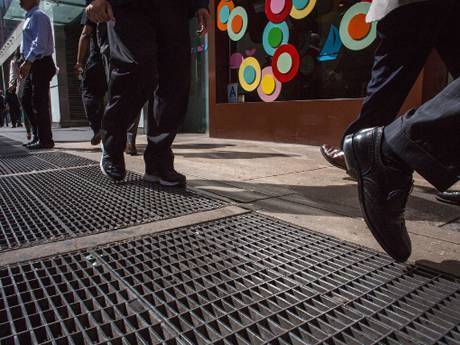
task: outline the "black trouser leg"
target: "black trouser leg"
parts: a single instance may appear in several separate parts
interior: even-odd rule
[[[460,176],[460,78],[458,78],[434,98],[420,107],[397,119],[384,129],[384,138],[396,155],[441,191],[445,190],[458,181]]]
[[[88,62],[84,72],[82,81],[80,86],[81,90],[82,100],[86,115],[94,134],[97,134],[101,128],[101,123],[104,111],[104,98],[107,91],[107,87],[106,76],[102,58],[100,59]]]
[[[161,16],[156,24],[158,44],[158,84],[154,97],[154,112],[155,122],[149,119],[148,130],[148,145],[144,155],[146,164],[155,164],[155,160],[161,160],[164,156],[171,157],[171,146],[179,128],[183,123],[188,105],[190,85],[190,42],[187,6],[179,6],[163,1],[160,6]],[[175,23],[174,28],[168,23]]]
[[[48,57],[38,60],[33,63],[30,75],[26,80],[24,85],[23,106],[29,116],[31,123],[35,122],[35,127],[38,131],[38,136],[41,143],[48,144],[53,143],[51,128],[51,121],[49,93],[50,82],[55,72],[55,68],[54,63],[51,57]]]
[[[129,127],[127,131],[127,141],[129,145],[131,145],[135,146],[139,123],[141,115],[140,111],[139,113]]]
[[[34,138],[38,136],[37,121],[37,115],[32,102],[32,91],[33,93],[32,78],[30,74],[26,78],[24,82],[23,91],[21,98],[21,102],[25,116],[28,120],[32,129],[32,133]]]
[[[398,114],[401,107],[422,69],[430,52],[436,47],[452,73],[457,76],[460,71],[460,48],[452,44],[452,32],[459,32],[458,20],[453,17],[458,13],[458,0],[448,0],[441,2],[431,0],[400,7],[391,13],[378,24],[378,32],[381,42],[375,54],[372,76],[367,88],[367,95],[364,101],[360,115],[355,121],[351,123],[345,132],[344,137],[349,134],[354,133],[364,128],[388,125]]]
[[[153,23],[159,13],[153,9],[152,5],[143,4],[144,6],[136,4],[121,6],[113,6],[114,13],[116,18],[116,25],[108,22],[108,34],[110,42],[110,59],[111,68],[109,90],[110,99],[105,111],[102,123],[104,135],[104,150],[114,159],[120,159],[123,155],[126,143],[126,134],[128,129],[153,91],[156,54],[156,35]]]

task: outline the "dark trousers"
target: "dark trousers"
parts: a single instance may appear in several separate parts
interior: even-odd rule
[[[397,119],[384,129],[384,138],[394,152],[398,156],[439,190],[444,191],[458,181],[460,177],[460,77],[449,85],[437,96],[417,109],[412,111]]]
[[[86,115],[94,134],[97,134],[101,128],[101,123],[105,106],[104,98],[107,91],[107,86],[105,69],[102,58],[97,61],[92,61],[86,65],[81,84],[81,92],[83,105]]]
[[[53,143],[51,128],[51,119],[49,94],[50,82],[56,71],[55,65],[53,60],[50,56],[35,61],[32,66],[30,74],[26,78],[24,84],[24,89],[22,97],[22,106],[28,117],[33,128],[37,129],[38,137],[41,143],[46,144]]]
[[[176,0],[161,1],[155,0],[144,1],[138,0],[122,6],[114,5],[113,8],[117,24],[108,23],[111,61],[110,100],[103,117],[104,147],[107,153],[116,159],[121,158],[126,142],[126,131],[148,99],[155,91],[155,113],[157,121],[149,124],[149,142],[145,153],[146,165],[151,164],[171,149],[171,145],[184,118],[188,102],[190,82],[190,48],[188,7],[184,1]]]
[[[381,42],[375,54],[372,76],[367,88],[367,95],[364,101],[360,115],[347,129],[344,136],[354,133],[364,128],[386,125],[393,121],[398,114],[403,103],[425,64],[428,57],[433,48],[437,50],[449,70],[456,79],[460,74],[460,45],[456,43],[460,36],[460,22],[458,18],[460,11],[460,0],[430,0],[400,7],[392,12],[378,23],[378,34]]]
[[[10,118],[13,126],[17,126],[21,125],[21,113],[19,108],[10,106]]]

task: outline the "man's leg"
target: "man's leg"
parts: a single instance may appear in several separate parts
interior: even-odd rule
[[[109,88],[109,101],[104,114],[102,124],[104,151],[101,160],[101,168],[104,174],[115,180],[122,180],[125,174],[124,159],[123,155],[126,143],[126,133],[128,128],[153,90],[155,61],[156,55],[155,32],[153,23],[155,12],[150,4],[142,3],[145,5],[133,4],[121,6],[114,5],[113,7],[116,23],[108,23],[108,34],[110,42],[110,48],[111,68]]]
[[[139,113],[129,127],[127,131],[127,138],[126,153],[132,155],[137,155],[136,140],[141,113],[139,111]]]
[[[39,143],[33,145],[28,148],[32,149],[49,148],[54,147],[54,142],[52,137],[49,92],[50,82],[56,70],[54,63],[51,57],[47,57],[35,62],[32,68],[32,101],[37,113],[37,125],[38,129]]]
[[[32,101],[32,92],[33,88],[32,81],[32,76],[29,74],[24,81],[23,89],[21,97],[21,102],[25,116],[28,120],[30,124],[32,131],[32,139],[30,144],[35,144],[39,140],[38,136],[37,121],[37,117]]]
[[[107,85],[105,81],[105,76],[104,67],[101,60],[99,65],[95,64],[87,66],[81,84],[81,92],[83,104],[87,118],[93,131],[93,136],[91,140],[91,145],[99,145],[101,138],[100,134],[102,117],[104,112],[104,97],[107,90]]]
[[[443,192],[459,180],[460,171],[460,79],[459,77],[438,95],[430,101],[415,110],[396,120],[384,129],[384,139],[396,156],[421,175],[429,182],[439,190]]]
[[[187,108],[189,96],[190,84],[190,43],[188,13],[187,6],[180,2],[161,2],[159,11],[161,15],[157,17],[156,26],[158,35],[157,39],[159,48],[158,67],[158,86],[155,93],[154,110],[154,122],[149,117],[148,132],[148,145],[144,155],[146,166],[146,179],[156,181],[169,186],[181,185],[185,184],[185,177],[174,170],[174,158],[171,147],[179,128],[183,123]],[[176,23],[172,27],[170,23]]]
[[[411,243],[405,226],[404,211],[412,185],[412,174],[414,169],[442,192],[458,181],[460,176],[460,78],[456,80],[433,99],[419,108],[408,113],[385,127],[365,129],[346,137],[344,144],[344,150],[348,168],[358,179],[358,190],[361,207],[366,221],[375,238],[392,257],[399,261],[405,261],[411,254]]]

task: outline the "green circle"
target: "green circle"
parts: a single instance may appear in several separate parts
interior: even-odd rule
[[[276,64],[278,69],[280,73],[285,74],[286,74],[291,70],[292,66],[292,58],[290,54],[286,52],[284,52],[278,57],[277,64]]]
[[[283,35],[282,30],[278,27],[273,27],[270,31],[268,36],[268,40],[271,47],[276,48],[280,45],[283,39]]]
[[[251,84],[255,81],[256,77],[256,71],[254,67],[252,66],[247,66],[244,71],[244,81],[245,79],[246,83]]]

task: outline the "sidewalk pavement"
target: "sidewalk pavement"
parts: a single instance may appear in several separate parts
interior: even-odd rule
[[[180,134],[174,145],[177,169],[188,176],[188,187],[204,193],[219,197],[240,207],[252,210],[350,242],[381,251],[363,221],[359,207],[355,183],[344,172],[329,165],[321,156],[318,147],[301,145],[209,138],[208,135]],[[420,177],[416,177],[415,188],[410,198],[406,214],[407,224],[413,243],[413,254],[409,261],[426,265],[448,273],[460,275],[460,207],[439,203],[435,198],[436,191]],[[91,132],[86,128],[53,129],[57,150],[96,160],[100,158],[100,149],[89,144]],[[141,135],[137,141],[140,155],[135,157],[127,156],[127,168],[138,173],[144,173],[142,153],[146,145],[146,137]],[[24,129],[3,129],[0,134],[18,140],[25,140]]]

